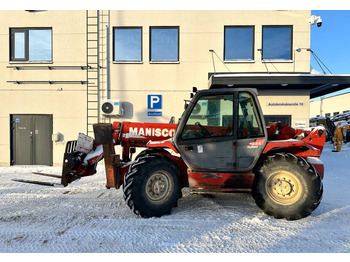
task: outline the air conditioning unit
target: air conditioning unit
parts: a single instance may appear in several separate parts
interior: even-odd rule
[[[122,101],[113,99],[102,100],[101,108],[102,114],[108,116],[122,116],[124,112],[124,110],[122,106]]]
[[[192,112],[192,115],[201,116],[206,116],[208,113],[208,102],[206,101],[201,101],[197,103]]]

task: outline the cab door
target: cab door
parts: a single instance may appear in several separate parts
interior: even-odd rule
[[[207,90],[194,97],[184,114],[175,136],[175,143],[183,159],[192,170],[201,171],[215,171],[230,172],[234,171],[235,159],[235,144],[234,109],[234,92],[223,91],[225,92],[209,92],[213,90]]]

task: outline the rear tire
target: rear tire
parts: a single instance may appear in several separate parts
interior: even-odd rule
[[[177,206],[178,199],[182,197],[181,174],[177,165],[169,158],[163,155],[157,154],[151,154],[149,155],[141,156],[131,165],[128,172],[125,177],[123,186],[124,196],[126,203],[134,213],[143,217],[159,217],[166,214],[170,214],[173,207]]]
[[[257,205],[267,214],[279,218],[285,218],[288,220],[296,220],[310,215],[318,206],[322,198],[323,190],[322,180],[314,168],[304,159],[289,153],[280,153],[268,158],[261,167],[257,169],[255,179],[252,188],[252,195]]]

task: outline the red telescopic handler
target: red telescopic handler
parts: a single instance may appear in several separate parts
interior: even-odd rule
[[[53,186],[65,186],[82,177],[95,175],[98,162],[104,159],[106,175],[106,187],[119,189],[121,185],[126,203],[134,213],[143,217],[158,217],[170,213],[182,196],[182,187],[189,187],[191,192],[197,193],[232,192],[251,192],[256,204],[268,215],[289,220],[296,220],[310,215],[320,203],[323,191],[324,166],[320,158],[325,141],[325,129],[321,127],[302,129],[295,129],[283,123],[265,123],[259,102],[257,90],[252,88],[222,88],[198,91],[194,90],[194,96],[185,106],[185,110],[177,124],[169,123],[137,123],[129,122],[99,123],[94,125],[95,139],[80,133],[77,141],[67,141],[60,184],[18,179],[15,181]],[[121,146],[120,154],[116,154],[115,148]]]

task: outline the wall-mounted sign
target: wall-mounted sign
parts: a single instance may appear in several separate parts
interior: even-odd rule
[[[162,95],[148,95],[148,109],[162,109]]]
[[[302,128],[306,128],[306,121],[295,121],[295,127]]]
[[[162,95],[148,95],[148,110],[152,110],[153,111],[148,111],[148,116],[162,116],[162,112],[160,111],[162,108]]]
[[[157,111],[153,112],[154,111],[148,111],[148,116],[162,116],[162,112],[161,111]]]
[[[267,105],[268,106],[304,106],[304,103],[302,102],[287,102],[277,103],[273,102],[275,103],[268,102]]]

